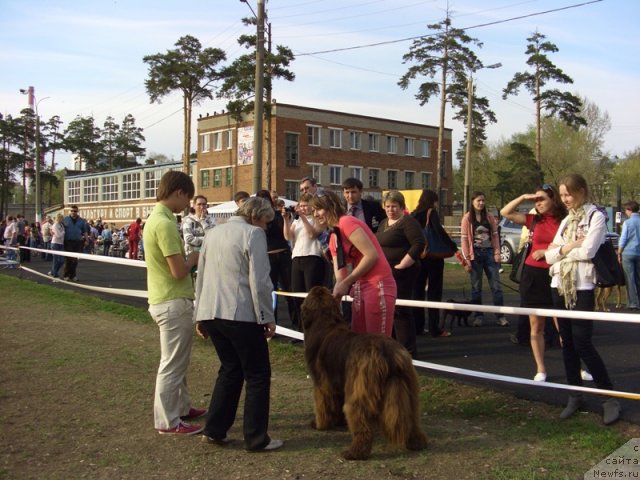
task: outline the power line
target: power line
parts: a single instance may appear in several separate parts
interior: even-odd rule
[[[313,52],[297,53],[296,56],[307,56],[353,50],[391,44],[404,42],[437,35],[437,33],[410,37],[394,40],[379,42],[356,46],[339,48]],[[579,7],[600,2],[604,0],[594,0],[590,1],[549,10],[513,17],[506,19],[475,25],[468,27],[464,27],[463,30],[467,30],[489,26],[532,17]]]

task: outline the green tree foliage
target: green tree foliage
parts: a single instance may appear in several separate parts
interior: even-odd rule
[[[626,153],[623,158],[613,165],[611,174],[610,183],[613,187],[620,186],[622,195],[622,201],[633,199],[640,202],[640,182],[637,180],[640,179],[640,146],[633,151]]]
[[[490,147],[486,147],[481,150],[479,155],[472,165],[473,179],[471,190],[479,190],[484,192],[487,198],[487,203],[500,208],[513,198],[524,193],[532,192],[536,187],[544,182],[544,176],[534,157],[533,150],[526,144],[515,141],[505,141]]]
[[[93,171],[98,170],[98,162],[101,156],[102,148],[100,140],[101,136],[101,129],[95,125],[93,116],[88,117],[78,116],[70,122],[64,132],[63,149],[69,152],[78,155],[85,164],[87,171]]]
[[[183,148],[183,170],[188,174],[190,170],[189,158],[191,139],[191,128],[192,106],[205,99],[213,99],[212,90],[215,82],[222,77],[216,66],[227,57],[223,50],[215,48],[203,48],[199,40],[193,36],[187,35],[179,39],[175,44],[176,48],[163,53],[145,56],[142,60],[149,65],[149,74],[145,83],[146,89],[152,103],[159,102],[161,98],[174,91],[181,91],[183,99],[184,129]]]
[[[427,25],[428,30],[434,32],[414,40],[409,52],[403,56],[403,63],[414,63],[401,78],[398,84],[402,89],[407,89],[412,79],[422,81],[415,96],[421,105],[425,105],[433,96],[440,95],[440,113],[437,154],[436,185],[436,190],[440,192],[443,169],[442,158],[446,104],[454,98],[458,98],[466,89],[466,79],[469,72],[473,72],[481,68],[482,64],[474,52],[468,45],[483,46],[480,42],[466,34],[464,30],[452,27],[452,22],[448,12],[446,18],[437,24]],[[459,100],[456,105],[463,105],[467,100]],[[440,78],[436,80],[438,74]]]
[[[112,116],[108,116],[105,121],[101,133],[101,140],[102,158],[108,164],[109,169],[113,169],[118,163],[118,148],[117,143],[120,127]]]
[[[256,57],[255,52],[257,41],[257,35],[241,35],[238,40],[238,44],[250,52],[240,56],[222,70],[224,80],[218,92],[218,97],[228,99],[227,108],[231,115],[239,122],[244,114],[250,113],[254,110]],[[295,81],[295,75],[289,68],[295,58],[293,53],[287,46],[277,45],[273,52],[270,39],[265,54],[265,93],[267,101],[265,105],[265,114],[269,119],[270,111],[270,92],[272,92],[273,79],[282,79],[288,81]],[[256,18],[243,18],[244,26],[255,26]]]
[[[118,153],[116,167],[126,168],[125,167],[131,166],[130,157],[134,159],[134,165],[137,157],[144,156],[146,149],[141,145],[145,140],[142,128],[136,126],[134,117],[129,113],[123,120],[122,124],[116,137],[116,144]]]
[[[547,58],[547,53],[554,53],[558,51],[557,45],[545,40],[546,36],[537,31],[527,38],[528,43],[525,54],[529,56],[526,62],[534,71],[517,72],[502,92],[505,99],[510,95],[517,95],[520,88],[523,87],[532,95],[536,112],[536,145],[535,149],[536,159],[539,164],[542,160],[541,147],[542,136],[541,131],[541,111],[545,111],[548,117],[557,117],[567,124],[576,128],[587,123],[580,113],[582,104],[580,98],[567,91],[561,91],[556,88],[546,87],[552,82],[564,84],[572,84],[573,80]]]
[[[56,153],[63,148],[64,135],[61,131],[62,121],[59,116],[55,115],[45,123],[41,123],[41,132],[40,136],[44,139],[44,151],[51,155],[51,163],[49,169],[51,173],[55,172],[55,163]]]
[[[0,115],[0,214],[4,215],[4,213],[9,202],[10,194],[13,189],[17,184],[17,179],[21,171],[24,160],[24,155],[20,152],[24,131],[24,127],[19,119],[14,118],[10,115],[4,116]]]

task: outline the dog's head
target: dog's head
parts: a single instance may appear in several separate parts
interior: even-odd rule
[[[320,286],[316,286],[311,289],[304,301],[301,308],[301,317],[305,330],[309,328],[313,324],[333,325],[344,322],[341,312],[339,302],[327,288]]]

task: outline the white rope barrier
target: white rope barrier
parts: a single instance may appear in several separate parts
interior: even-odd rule
[[[583,319],[587,318],[591,320],[606,321],[612,321],[626,323],[640,323],[640,314],[605,312],[589,312],[574,310],[543,309],[539,308],[509,307],[502,307],[464,303],[457,303],[396,299],[395,306],[402,306],[422,308],[436,308],[444,310],[457,310],[488,313],[498,313],[514,315],[536,315],[540,316],[579,319]],[[301,298],[306,298],[307,293],[287,292],[277,291],[277,295]],[[344,296],[343,301],[353,301],[352,297],[348,296]]]
[[[516,307],[502,307],[442,302],[405,300],[397,299],[395,305],[422,308],[436,308],[446,310],[457,310],[507,314],[514,315],[524,315],[555,316],[563,318],[583,319],[588,315],[589,319],[601,321],[612,321],[626,323],[640,323],[640,315],[634,314],[602,312],[591,312],[549,309],[539,309]],[[636,393],[569,385],[550,382],[538,382],[517,377],[482,372],[421,361],[413,360],[414,367],[423,369],[492,381],[537,387],[589,393],[605,396],[611,396],[635,400],[640,400],[640,394]],[[39,249],[28,247],[21,247],[29,250],[101,262],[139,267],[147,267],[144,261],[97,255]],[[54,283],[58,282],[97,292],[141,298],[147,298],[147,291],[138,290],[122,289],[99,287],[57,279],[53,279]],[[304,341],[304,333],[278,325],[276,326],[276,334]],[[306,298],[307,293],[282,292],[277,290],[276,295],[287,297]],[[50,279],[50,277],[23,265],[18,265],[21,269],[38,276]],[[0,245],[0,248],[18,250],[18,248],[4,246]],[[343,301],[352,301],[351,296],[344,296]]]
[[[21,269],[33,274],[53,281],[53,283],[61,283],[88,290],[103,293],[119,295],[140,298],[148,298],[148,294],[146,290],[137,290],[103,287],[99,287],[65,280],[61,278],[53,278],[35,270],[21,265]]]
[[[140,260],[136,260],[119,257],[114,257],[95,254],[88,254],[55,250],[51,250],[29,247],[20,247],[30,251],[39,252],[51,255],[70,257],[74,257],[80,259],[84,259],[98,262],[123,265],[142,268],[146,268],[146,263]]]

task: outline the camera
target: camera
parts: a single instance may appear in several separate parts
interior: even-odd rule
[[[287,214],[293,218],[293,219],[297,219],[299,216],[296,210],[295,206],[288,206],[283,209],[283,212]]]

